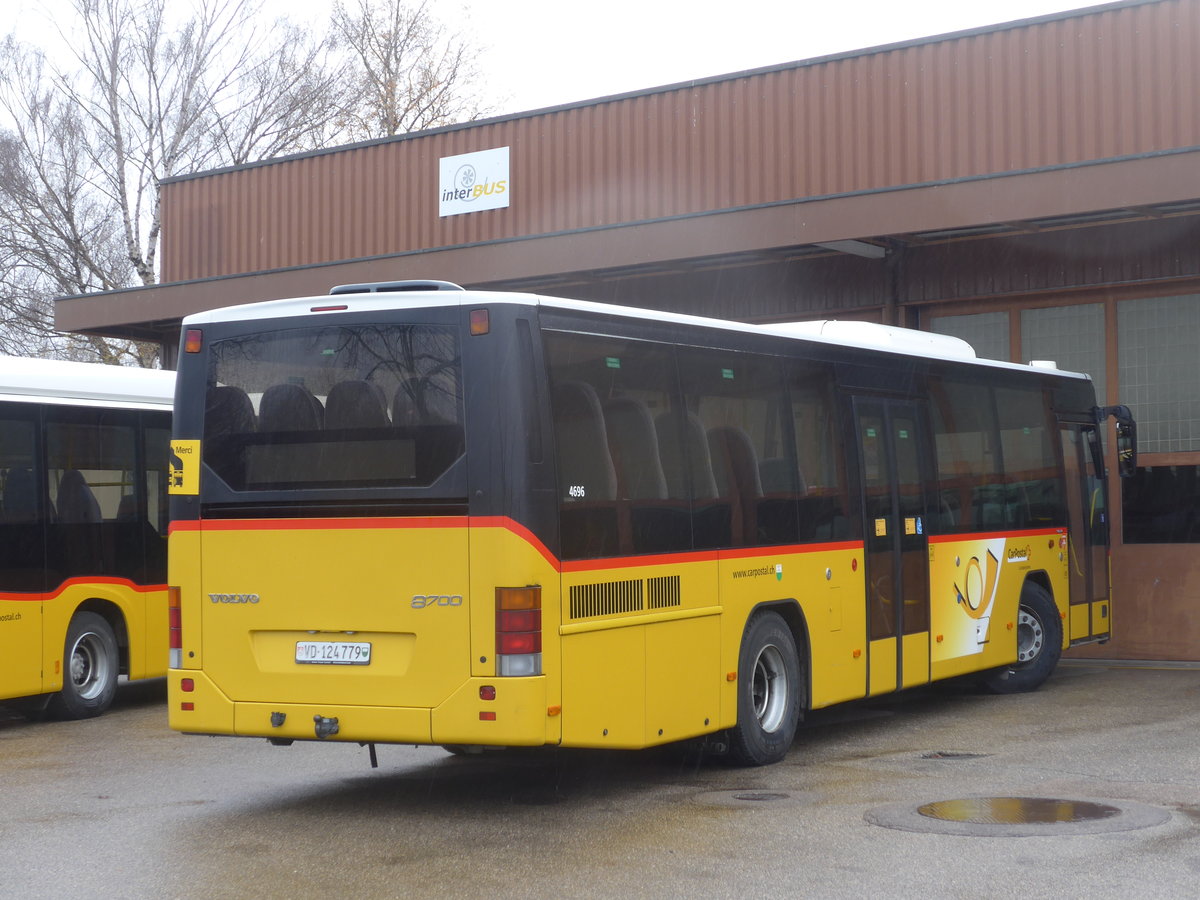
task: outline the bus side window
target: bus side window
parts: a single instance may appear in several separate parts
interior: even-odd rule
[[[616,476],[609,450],[605,425],[599,400],[591,385],[575,380],[554,385],[552,399],[557,447],[562,558],[585,558],[615,554],[617,548],[617,534],[615,512]]]
[[[559,517],[563,559],[575,559],[643,553],[667,553],[691,550],[692,537],[687,500],[670,500],[660,438],[653,421],[671,406],[677,378],[669,345],[620,338],[547,331],[542,333],[549,376],[559,487]]]
[[[49,500],[40,484],[39,467],[35,468],[35,444],[32,417],[16,415],[10,416],[0,416],[0,591],[40,591],[45,589],[43,577],[45,544],[43,527],[39,527],[39,519],[49,507]]]
[[[122,498],[136,490],[131,474],[137,470],[137,413],[121,410],[75,410],[54,415],[46,422],[46,461],[56,515],[50,526],[48,567],[53,573],[50,582],[76,576],[102,574],[140,580],[144,566],[143,536],[138,523],[120,519]]]
[[[930,378],[930,394],[938,480],[938,507],[931,521],[931,532],[936,533],[957,533],[1004,528],[1006,519],[1007,490],[1003,480],[999,434],[991,389],[985,384]]]
[[[787,383],[794,448],[782,462],[771,460],[769,468],[764,470],[764,480],[770,483],[773,491],[793,491],[799,499],[799,542],[841,540],[856,536],[848,510],[854,507],[849,502],[846,468],[833,392],[833,371],[830,365],[818,362],[795,361],[787,365]]]

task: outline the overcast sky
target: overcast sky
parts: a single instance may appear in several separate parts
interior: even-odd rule
[[[747,0],[592,0],[470,0],[466,14],[463,0],[431,0],[438,14],[454,23],[478,45],[490,108],[497,114],[533,109],[699,78],[1091,6],[1070,0]],[[18,26],[22,38],[35,41],[46,29],[45,12],[69,8],[66,0],[0,0],[0,36]],[[286,15],[318,26],[326,20],[333,0],[262,0],[268,16]]]

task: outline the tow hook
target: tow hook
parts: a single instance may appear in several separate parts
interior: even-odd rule
[[[317,738],[322,740],[338,733],[339,729],[338,719],[335,717],[324,717],[317,715],[313,717],[315,725],[315,734]]]

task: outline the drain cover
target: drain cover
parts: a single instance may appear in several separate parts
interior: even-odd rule
[[[1037,798],[1003,797],[999,798],[972,798],[941,801],[920,806],[917,811],[920,815],[945,821],[982,825],[1041,824],[1072,823],[1105,819],[1120,815],[1121,810],[1114,806],[1086,801]]]
[[[750,789],[705,792],[696,796],[694,800],[704,806],[732,808],[759,808],[789,806],[814,802],[815,795],[807,792],[786,792]]]
[[[1041,835],[1091,834],[1134,830],[1159,825],[1169,820],[1169,813],[1159,808],[1125,801],[1104,802],[1093,800],[1015,797],[983,797],[942,800],[914,807],[910,804],[899,804],[868,811],[864,817],[870,823],[899,830],[944,834],[1019,837]]]

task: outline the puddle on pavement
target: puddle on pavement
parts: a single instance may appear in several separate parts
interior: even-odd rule
[[[1071,823],[1111,818],[1121,813],[1117,807],[1093,802],[1042,798],[1000,797],[996,798],[972,798],[941,801],[920,806],[917,811],[920,815],[945,821],[984,825],[1001,824],[1038,824]]]

